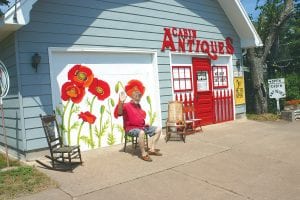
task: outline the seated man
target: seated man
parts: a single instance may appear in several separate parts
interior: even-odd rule
[[[124,126],[125,132],[138,137],[138,141],[141,154],[141,159],[151,162],[152,160],[149,155],[161,156],[162,154],[155,148],[160,137],[161,133],[161,129],[157,127],[145,124],[146,112],[141,108],[140,101],[143,94],[144,94],[145,88],[141,82],[137,80],[131,80],[125,87],[126,94],[122,91],[119,96],[119,102],[116,108],[114,113],[116,118],[118,116],[123,116]],[[152,138],[150,145],[150,149],[147,154],[145,150],[144,139],[145,133]],[[124,103],[126,99],[127,95],[131,97],[131,101],[127,103]]]

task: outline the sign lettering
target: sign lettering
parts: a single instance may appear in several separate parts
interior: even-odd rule
[[[285,85],[285,81],[284,78],[280,78],[278,79],[270,79],[268,80],[269,88],[269,97],[272,98],[278,99],[286,97]]]
[[[201,52],[206,54],[213,60],[218,60],[218,54],[233,54],[234,52],[233,42],[232,38],[228,37],[223,41],[203,40],[197,39],[197,31],[193,29],[179,28],[173,27],[171,28],[164,28],[164,35],[162,44],[161,51],[165,51],[167,48],[171,51],[186,52],[193,52],[197,53]],[[175,46],[175,40],[178,43]]]

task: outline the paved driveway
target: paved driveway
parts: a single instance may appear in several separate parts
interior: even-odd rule
[[[144,162],[132,154],[120,152],[123,146],[116,146],[87,152],[83,152],[84,165],[77,168],[71,173],[40,169],[59,183],[59,187],[50,189],[34,195],[23,197],[18,199],[57,200],[78,199],[99,200],[103,199],[108,200],[125,199],[136,200],[145,199],[162,200],[166,199],[195,200],[275,200],[300,200],[300,121],[292,123],[282,121],[276,122],[259,122],[244,120],[237,121],[214,125],[204,126],[204,133],[188,136],[185,143],[177,141],[171,141],[167,143],[160,141],[160,147],[163,157],[153,157],[153,163]]]

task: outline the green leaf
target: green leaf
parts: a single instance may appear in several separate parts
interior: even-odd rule
[[[81,136],[80,138],[83,142],[84,140],[84,144],[85,142],[88,146],[89,147],[93,147],[94,145],[90,138],[86,136]]]
[[[149,96],[146,97],[148,104],[152,105],[151,104],[151,97]]]
[[[152,124],[154,123],[157,116],[157,113],[155,111],[154,113],[150,120],[150,125],[154,125]]]
[[[113,99],[112,98],[108,99],[110,100],[110,103],[113,108],[115,105],[115,103]]]
[[[55,109],[57,114],[62,117],[63,113],[60,107],[58,106],[57,105],[56,109]]]
[[[80,123],[79,122],[75,122],[70,128],[70,130],[76,130],[80,125]]]
[[[110,133],[108,136],[107,143],[108,145],[112,145],[115,144],[115,137],[113,133]]]
[[[105,132],[106,132],[109,127],[109,120],[106,120],[106,121],[103,126],[101,130],[100,131],[100,135],[103,136]]]
[[[122,125],[118,124],[117,123],[116,127],[118,131],[122,133],[123,131],[125,134],[125,131]]]
[[[120,88],[119,82],[119,80],[115,86],[115,92],[118,93],[119,91],[119,86]]]
[[[90,103],[89,98],[87,98],[86,101],[86,105],[89,106],[91,105],[91,101]]]
[[[103,114],[105,110],[105,106],[103,105],[101,105],[100,112],[102,114]]]
[[[75,106],[74,111],[76,113],[78,113],[80,111],[80,107],[79,106]]]

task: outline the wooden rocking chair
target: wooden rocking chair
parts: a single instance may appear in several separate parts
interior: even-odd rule
[[[46,155],[45,157],[46,157],[51,160],[52,168],[53,169],[62,170],[66,167],[69,169],[73,167],[75,163],[76,164],[82,164],[81,152],[80,149],[79,145],[71,146],[64,145],[63,142],[58,124],[55,113],[51,114],[53,115],[48,115],[44,116],[40,115],[41,120],[42,124],[46,137],[50,152],[50,156]],[[73,159],[79,159],[79,162],[72,162]],[[63,168],[59,168],[60,165]]]
[[[186,135],[188,135],[194,132],[193,125],[193,121],[185,120],[185,114],[183,106],[183,103],[179,101],[170,101],[168,105],[168,118],[166,122],[166,134],[165,141],[167,142],[170,140],[171,136],[175,134],[178,137],[184,142],[185,142]]]

